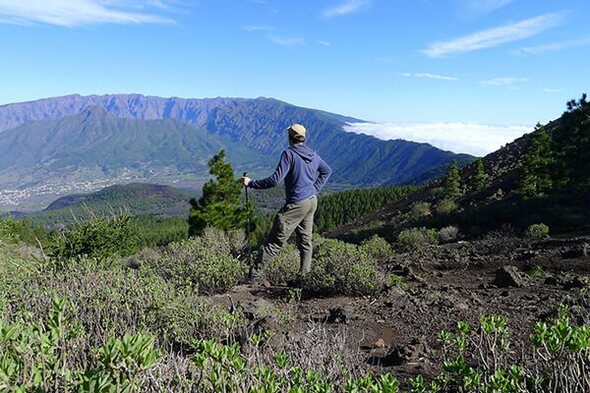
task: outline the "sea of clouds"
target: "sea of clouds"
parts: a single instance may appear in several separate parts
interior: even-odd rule
[[[473,123],[450,122],[444,123],[392,123],[351,123],[344,127],[346,131],[362,134],[372,135],[382,140],[399,139],[427,143],[444,150],[448,150],[457,153],[466,153],[478,156],[483,156],[496,150],[517,138],[533,130],[533,126],[518,126],[514,125],[504,126],[496,126]]]

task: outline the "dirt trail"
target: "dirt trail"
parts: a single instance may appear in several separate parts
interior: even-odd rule
[[[390,371],[399,376],[432,375],[440,371],[442,356],[437,338],[442,329],[453,330],[457,321],[465,320],[476,328],[482,315],[497,314],[507,317],[511,337],[520,344],[527,343],[535,322],[553,316],[559,302],[567,305],[584,304],[580,290],[590,278],[590,236],[576,236],[531,243],[515,238],[502,238],[446,244],[418,252],[395,255],[384,268],[401,276],[405,283],[403,288],[394,287],[385,291],[375,298],[313,298],[294,301],[289,288],[280,287],[266,288],[237,287],[229,294],[217,296],[215,301],[222,302],[230,307],[242,307],[246,315],[264,328],[276,330],[280,338],[276,345],[283,345],[285,341],[306,335],[311,327],[321,324],[329,334],[345,334],[349,351],[360,351],[368,368],[376,367],[381,371]],[[590,323],[588,308],[581,307],[574,310],[574,323]]]

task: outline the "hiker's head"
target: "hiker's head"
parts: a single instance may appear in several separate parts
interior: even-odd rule
[[[293,144],[300,143],[304,142],[306,137],[306,130],[304,126],[299,124],[293,124],[288,128],[289,142],[289,143]]]

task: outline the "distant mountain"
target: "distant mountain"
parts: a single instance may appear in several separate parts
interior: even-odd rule
[[[32,121],[13,129],[0,133],[0,184],[11,185],[33,185],[63,181],[89,181],[97,177],[124,177],[128,179],[173,176],[197,173],[204,177],[207,172],[207,161],[222,148],[227,148],[238,162],[266,162],[260,153],[247,151],[242,145],[213,136],[205,130],[195,128],[173,119],[143,121],[134,119],[117,118],[98,105],[86,108],[79,114],[56,120]]]
[[[124,211],[134,215],[154,214],[168,216],[187,216],[190,208],[189,199],[193,196],[181,190],[173,187],[161,185],[140,183],[130,183],[132,184],[110,186],[96,192],[85,194],[74,194],[59,198],[42,211],[31,213],[19,214],[18,217],[25,217],[34,224],[47,225],[57,224],[61,225],[74,222],[78,220],[85,221],[92,215],[100,216],[118,214]]]
[[[329,186],[341,188],[367,186],[405,184],[427,172],[447,165],[453,158],[464,164],[472,160],[472,156],[444,151],[427,144],[398,140],[383,141],[371,136],[344,132],[344,124],[359,120],[323,111],[298,107],[270,98],[247,99],[237,98],[193,99],[148,97],[140,95],[120,95],[86,96],[72,95],[29,102],[0,106],[0,206],[4,206],[2,188],[17,188],[38,187],[32,193],[44,192],[45,185],[58,194],[63,191],[58,184],[67,183],[72,186],[78,181],[88,182],[94,179],[104,179],[105,184],[122,183],[138,180],[164,182],[184,176],[207,178],[206,161],[223,146],[228,152],[227,157],[239,174],[246,170],[255,176],[267,175],[274,168],[280,151],[287,146],[285,127],[295,122],[304,124],[309,130],[308,142],[335,170]]]
[[[269,109],[273,104],[282,103],[280,101],[268,98],[247,99],[241,98],[222,98],[190,99],[174,97],[166,98],[136,94],[99,95],[83,96],[75,94],[59,97],[42,99],[34,101],[0,105],[0,131],[11,129],[32,120],[39,120],[58,119],[79,113],[89,106],[101,106],[117,117],[144,120],[149,120],[173,118],[198,128],[205,128],[211,117],[222,107],[237,107],[251,103],[265,103]],[[316,112],[340,122],[361,122],[361,120],[317,110]]]

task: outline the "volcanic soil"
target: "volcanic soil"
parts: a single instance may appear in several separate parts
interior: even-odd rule
[[[383,270],[401,276],[403,283],[387,289],[375,297],[352,298],[344,297],[317,298],[301,293],[301,298],[293,300],[293,292],[284,287],[256,288],[241,285],[228,294],[212,297],[211,301],[225,304],[229,307],[241,307],[257,329],[272,330],[277,333],[272,342],[277,347],[292,346],[320,330],[325,340],[339,343],[350,358],[358,361],[357,368],[379,372],[390,372],[402,379],[420,374],[428,378],[441,371],[443,356],[441,345],[437,339],[441,330],[455,331],[457,321],[467,321],[476,329],[479,325],[479,317],[492,314],[506,316],[515,356],[530,347],[529,341],[535,322],[549,319],[556,315],[560,303],[571,306],[573,323],[590,323],[589,299],[581,290],[590,278],[590,233],[558,237],[536,242],[505,236],[490,236],[484,240],[454,242],[408,253],[398,253],[383,266]]]

